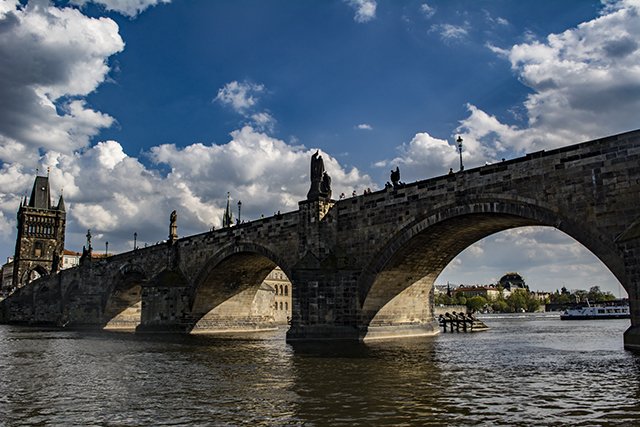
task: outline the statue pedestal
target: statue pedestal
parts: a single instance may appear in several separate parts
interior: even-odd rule
[[[320,222],[334,205],[336,201],[329,198],[322,197],[318,197],[314,200],[308,200],[299,202],[299,208],[300,214],[304,223],[311,223]]]

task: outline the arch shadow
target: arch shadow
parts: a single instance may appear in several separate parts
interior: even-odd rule
[[[140,265],[127,263],[120,268],[110,288],[104,296],[102,314],[102,324],[103,329],[112,330],[134,330],[141,322],[141,304],[142,289],[144,285],[148,280],[148,276],[145,270]]]
[[[220,332],[228,330],[246,330],[269,329],[275,327],[273,308],[273,289],[263,283],[268,274],[278,265],[289,278],[290,268],[283,259],[269,249],[261,245],[248,242],[237,242],[224,247],[211,256],[198,274],[191,293],[191,332]]]

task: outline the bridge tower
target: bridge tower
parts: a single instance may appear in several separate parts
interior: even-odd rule
[[[17,214],[17,235],[14,259],[14,267],[12,284],[13,288],[20,288],[36,278],[59,271],[61,266],[64,247],[66,216],[65,205],[61,194],[57,206],[51,205],[49,181],[48,176],[36,176],[30,198],[23,200]]]

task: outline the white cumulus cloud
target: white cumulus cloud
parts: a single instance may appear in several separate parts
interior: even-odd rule
[[[499,156],[510,152],[521,153],[560,146],[638,128],[637,112],[640,108],[640,5],[637,0],[628,0],[608,4],[601,16],[558,34],[551,34],[543,41],[532,41],[507,48],[489,47],[498,55],[510,61],[512,69],[520,81],[533,91],[525,100],[526,126],[507,125],[474,105],[468,105],[470,115],[460,123],[459,130],[466,139],[479,142],[485,146],[487,152]]]
[[[71,152],[88,144],[91,137],[95,136],[101,128],[110,126],[114,120],[108,115],[91,109],[82,98],[95,90],[106,78],[109,71],[108,58],[124,48],[117,24],[108,18],[89,18],[73,8],[57,8],[45,2],[30,2],[24,7],[5,1],[0,11],[1,34],[0,41],[0,156],[3,161],[21,160],[32,164],[39,149]]]
[[[71,3],[76,5],[83,6],[89,3],[93,3],[101,5],[108,11],[113,11],[130,17],[134,17],[150,7],[155,5],[164,3],[164,4],[172,2],[170,0],[71,0]]]
[[[450,168],[457,170],[458,168],[459,159],[456,146],[445,140],[433,137],[426,132],[422,132],[415,135],[411,141],[398,147],[399,156],[391,160],[379,161],[375,166],[382,168],[383,167],[395,168],[396,166],[400,167],[401,175],[402,180],[406,182],[423,179],[436,175],[441,175],[448,172]]]
[[[227,191],[231,194],[234,205],[241,199],[243,219],[257,219],[262,215],[269,216],[278,211],[285,212],[298,209],[298,201],[304,200],[309,187],[309,162],[314,149],[290,145],[246,125],[232,133],[227,144],[215,145],[193,144],[182,148],[167,144],[153,147],[147,155],[152,164],[147,167],[137,159],[126,154],[118,141],[103,141],[90,148],[72,154],[49,151],[38,159],[40,170],[50,169],[50,180],[54,204],[63,188],[68,215],[67,248],[78,250],[82,247],[87,229],[91,229],[95,237],[94,248],[103,247],[105,240],[114,252],[130,249],[133,232],[137,232],[139,244],[153,243],[167,238],[169,213],[175,209],[179,216],[179,233],[182,237],[221,226]],[[3,164],[0,170],[0,219],[5,221],[0,228],[0,241],[10,248],[15,237],[15,217],[21,194],[30,194],[34,173],[17,164]],[[328,153],[322,153],[326,171],[332,176],[334,197],[343,192],[349,194],[355,188],[359,192],[372,185],[371,179],[354,168],[347,169]],[[159,172],[160,166],[170,170],[165,176]]]

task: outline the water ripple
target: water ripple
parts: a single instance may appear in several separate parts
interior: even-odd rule
[[[146,426],[194,425],[309,426],[536,425],[619,426],[640,424],[640,356],[622,350],[621,336],[629,321],[586,322],[568,325],[554,317],[501,317],[483,319],[492,329],[478,334],[443,334],[437,337],[365,344],[351,343],[285,345],[283,332],[250,338],[219,338],[203,336],[141,336],[119,333],[83,333],[0,326],[0,424],[15,426],[45,425]]]

